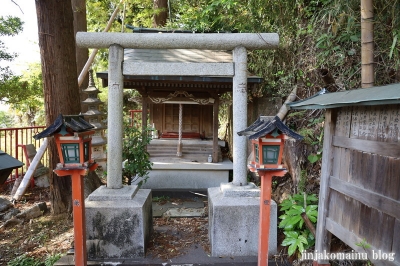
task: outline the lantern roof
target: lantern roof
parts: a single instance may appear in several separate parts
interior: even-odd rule
[[[83,115],[64,115],[60,114],[53,123],[53,124],[41,132],[34,136],[33,136],[36,140],[39,139],[52,136],[58,133],[64,135],[69,134],[67,133],[82,132],[87,131],[95,127],[83,119]]]
[[[237,133],[240,136],[247,136],[251,139],[255,139],[263,137],[268,134],[272,133],[276,130],[288,136],[297,140],[302,140],[304,137],[298,134],[289,128],[282,122],[278,116],[273,117],[271,116],[260,116],[255,122],[244,130]]]
[[[24,164],[24,163],[7,154],[7,153],[1,150],[0,151],[0,170],[9,169],[15,169],[23,166]]]

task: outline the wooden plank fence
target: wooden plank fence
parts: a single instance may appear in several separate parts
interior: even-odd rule
[[[325,116],[324,143],[321,174],[319,216],[317,228],[316,252],[329,251],[331,233],[339,238],[357,252],[367,253],[370,260],[376,265],[400,265],[400,134],[399,130],[400,122],[400,105],[371,106],[349,106],[332,109],[328,109]],[[375,260],[373,255],[380,251],[385,254],[394,253],[394,260]],[[329,264],[329,261],[320,259],[313,265],[320,265]],[[364,241],[372,247],[365,249],[357,245]]]

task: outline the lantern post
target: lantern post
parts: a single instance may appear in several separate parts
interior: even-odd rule
[[[260,176],[261,182],[260,205],[259,240],[258,251],[258,266],[264,266],[268,265],[268,250],[270,222],[271,200],[272,180],[273,176],[284,176],[287,170],[282,163],[284,140],[290,137],[300,140],[304,138],[291,130],[281,121],[279,117],[275,116],[274,118],[266,117],[260,117],[250,126],[246,129],[237,133],[241,136],[248,136],[251,141],[253,155],[249,162],[248,167],[251,172],[256,172]]]
[[[74,253],[75,265],[83,266],[87,265],[86,233],[85,222],[84,189],[84,177],[90,171],[97,169],[97,163],[91,160],[91,136],[96,132],[91,130],[93,126],[85,121],[82,116],[65,116],[59,115],[55,122],[49,127],[42,132],[33,137],[37,139],[54,136],[56,143],[58,154],[61,162],[57,164],[56,169],[52,170],[59,176],[71,176],[72,182],[72,195],[73,213],[74,235]]]

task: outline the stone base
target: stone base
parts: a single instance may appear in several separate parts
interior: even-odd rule
[[[211,256],[215,257],[220,256],[258,256],[259,227],[259,211],[260,197],[230,197],[224,196],[219,187],[208,188],[209,210],[209,236],[211,247]],[[277,204],[272,200],[271,207],[269,242],[269,255],[273,255],[277,253]]]
[[[85,202],[86,218],[87,250],[89,259],[122,259],[141,258],[145,256],[146,245],[149,239],[152,229],[152,203],[151,190],[145,189],[139,189],[135,186],[125,186],[120,189],[109,189],[104,186],[101,186],[89,196]]]
[[[142,184],[142,188],[165,190],[170,189],[204,190],[213,187],[220,186],[221,183],[227,183],[229,179],[229,171],[232,170],[232,163],[228,160],[217,163],[201,163],[188,161],[184,159],[168,158],[152,158],[153,166],[146,183]],[[139,179],[134,182],[136,184],[143,179]]]
[[[40,187],[44,187],[46,188],[50,186],[49,180],[48,179],[48,175],[46,174],[42,175],[39,176],[35,177],[34,176],[34,180],[35,186]]]

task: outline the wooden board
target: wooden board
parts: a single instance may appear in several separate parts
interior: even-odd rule
[[[371,140],[355,139],[344,137],[338,136],[334,136],[332,145],[337,147],[346,148],[367,152],[372,153],[379,154],[385,156],[389,156],[397,158],[400,158],[400,143],[391,142],[391,143],[376,141]]]
[[[400,202],[387,197],[381,194],[361,188],[357,186],[348,183],[342,180],[332,176],[329,181],[329,187],[335,190],[340,193],[350,197],[376,209],[382,210],[384,212],[400,220]]]
[[[370,222],[371,218],[372,208],[364,204],[360,204],[360,210],[359,223],[360,221],[358,235],[361,239],[365,239],[366,243],[371,243],[373,239],[373,235],[372,237],[371,232]]]
[[[332,137],[335,131],[336,115],[336,110],[327,110],[325,114],[324,137],[324,141],[322,161],[321,175],[320,188],[318,208],[319,215],[316,231],[316,241],[315,248],[318,250],[330,250],[330,244],[331,236],[326,229],[325,222],[328,215],[329,199],[329,179],[332,172],[332,162],[333,154],[331,142],[332,142]],[[328,263],[328,261],[323,260],[319,260],[318,263]]]
[[[351,125],[350,134],[350,138],[358,138],[359,134],[358,130],[359,128],[359,118],[360,120],[359,114],[359,110],[360,106],[353,106],[353,110],[351,116]]]
[[[368,258],[376,265],[395,266],[400,265],[399,258],[395,257],[395,261],[388,261],[390,260],[383,261],[375,260],[371,259],[373,258],[372,251],[378,251],[379,247],[373,245],[369,248],[364,250],[362,247],[355,245],[363,241],[363,239],[359,237],[352,232],[342,226],[334,221],[328,218],[326,222],[326,226],[329,231],[351,247],[353,249],[357,252],[362,253],[366,252],[368,254]]]
[[[327,229],[353,248],[357,249],[356,243],[364,239],[373,246],[370,250],[400,253],[400,135],[399,131],[400,123],[400,105],[392,105],[390,106],[356,106],[337,109],[337,119],[335,127],[329,126],[335,131],[331,136],[331,142],[323,142],[333,145],[328,150],[331,154],[332,158],[324,163],[331,163],[331,175],[329,179],[329,188],[327,194],[329,198],[327,206],[328,213],[324,221]],[[400,265],[400,255],[395,262],[381,261],[376,261],[376,265]],[[323,169],[329,169],[329,167],[323,163]],[[317,239],[322,237],[317,235]]]
[[[400,236],[400,221],[399,219],[395,219],[394,223],[393,236],[396,236],[393,238],[392,249],[391,251],[397,254],[397,258],[397,260],[400,260],[400,255],[399,256],[398,254],[400,254],[400,239],[398,236]]]
[[[388,141],[391,142],[397,142],[399,141],[400,133],[399,135],[400,117],[400,110],[397,108],[393,108],[392,106],[389,111],[389,123],[388,128],[389,126],[388,135]]]

